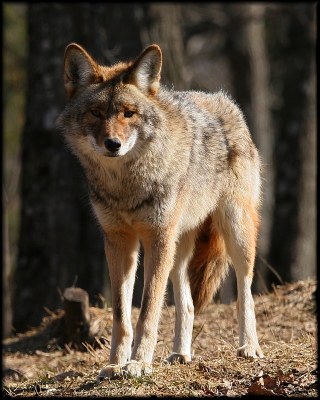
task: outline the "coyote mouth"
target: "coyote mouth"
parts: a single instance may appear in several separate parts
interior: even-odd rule
[[[121,155],[118,153],[113,153],[109,152],[104,155],[107,157],[112,157],[113,158],[118,157]]]

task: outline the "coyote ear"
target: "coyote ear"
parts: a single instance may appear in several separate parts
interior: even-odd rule
[[[97,65],[91,57],[82,47],[75,43],[70,43],[66,48],[64,58],[64,85],[68,96],[71,97],[73,96],[79,87],[86,86],[95,81],[96,77],[96,69]]]
[[[161,50],[159,46],[154,44],[147,47],[134,62],[130,69],[128,74],[125,79],[125,82],[134,84],[143,92],[148,94],[155,95],[159,89],[160,75],[162,63],[162,54]]]

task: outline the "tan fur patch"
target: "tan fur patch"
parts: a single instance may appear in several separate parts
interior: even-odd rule
[[[111,67],[102,66],[98,65],[96,71],[97,79],[101,78],[100,79],[100,81],[108,81],[120,76],[121,75],[127,71],[132,64],[132,62],[124,63],[126,62],[120,62]]]
[[[209,216],[202,225],[196,240],[194,254],[189,266],[189,276],[192,296],[194,304],[195,313],[199,313],[212,299],[214,294],[220,286],[221,281],[224,276],[228,266],[225,245],[223,237],[216,229],[212,227],[212,216]]]

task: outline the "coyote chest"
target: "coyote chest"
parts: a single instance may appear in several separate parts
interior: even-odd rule
[[[147,188],[143,188],[144,190],[137,191],[136,185],[132,182],[128,182],[127,176],[124,178],[118,180],[116,184],[110,181],[98,181],[98,182],[91,178],[89,182],[90,198],[91,196],[92,201],[100,203],[105,208],[117,212],[134,212],[146,206],[152,206],[155,200],[155,196],[156,194],[154,190],[147,190]]]
[[[119,219],[133,226],[135,222],[154,223],[161,224],[165,216],[167,208],[171,206],[174,199],[172,186],[168,184],[168,179],[159,176],[156,170],[153,175],[145,176],[143,166],[127,166],[116,170],[107,170],[102,173],[91,169],[87,171],[87,175],[91,201],[99,221],[104,225],[106,224],[119,223]]]

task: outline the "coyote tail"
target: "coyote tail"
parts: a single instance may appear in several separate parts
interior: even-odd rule
[[[195,313],[199,313],[201,311],[211,302],[214,295],[218,289],[228,269],[228,259],[226,254],[225,243],[221,233],[213,227],[212,216],[209,216],[205,221],[201,227],[195,242],[194,253],[189,265],[189,278]]]

